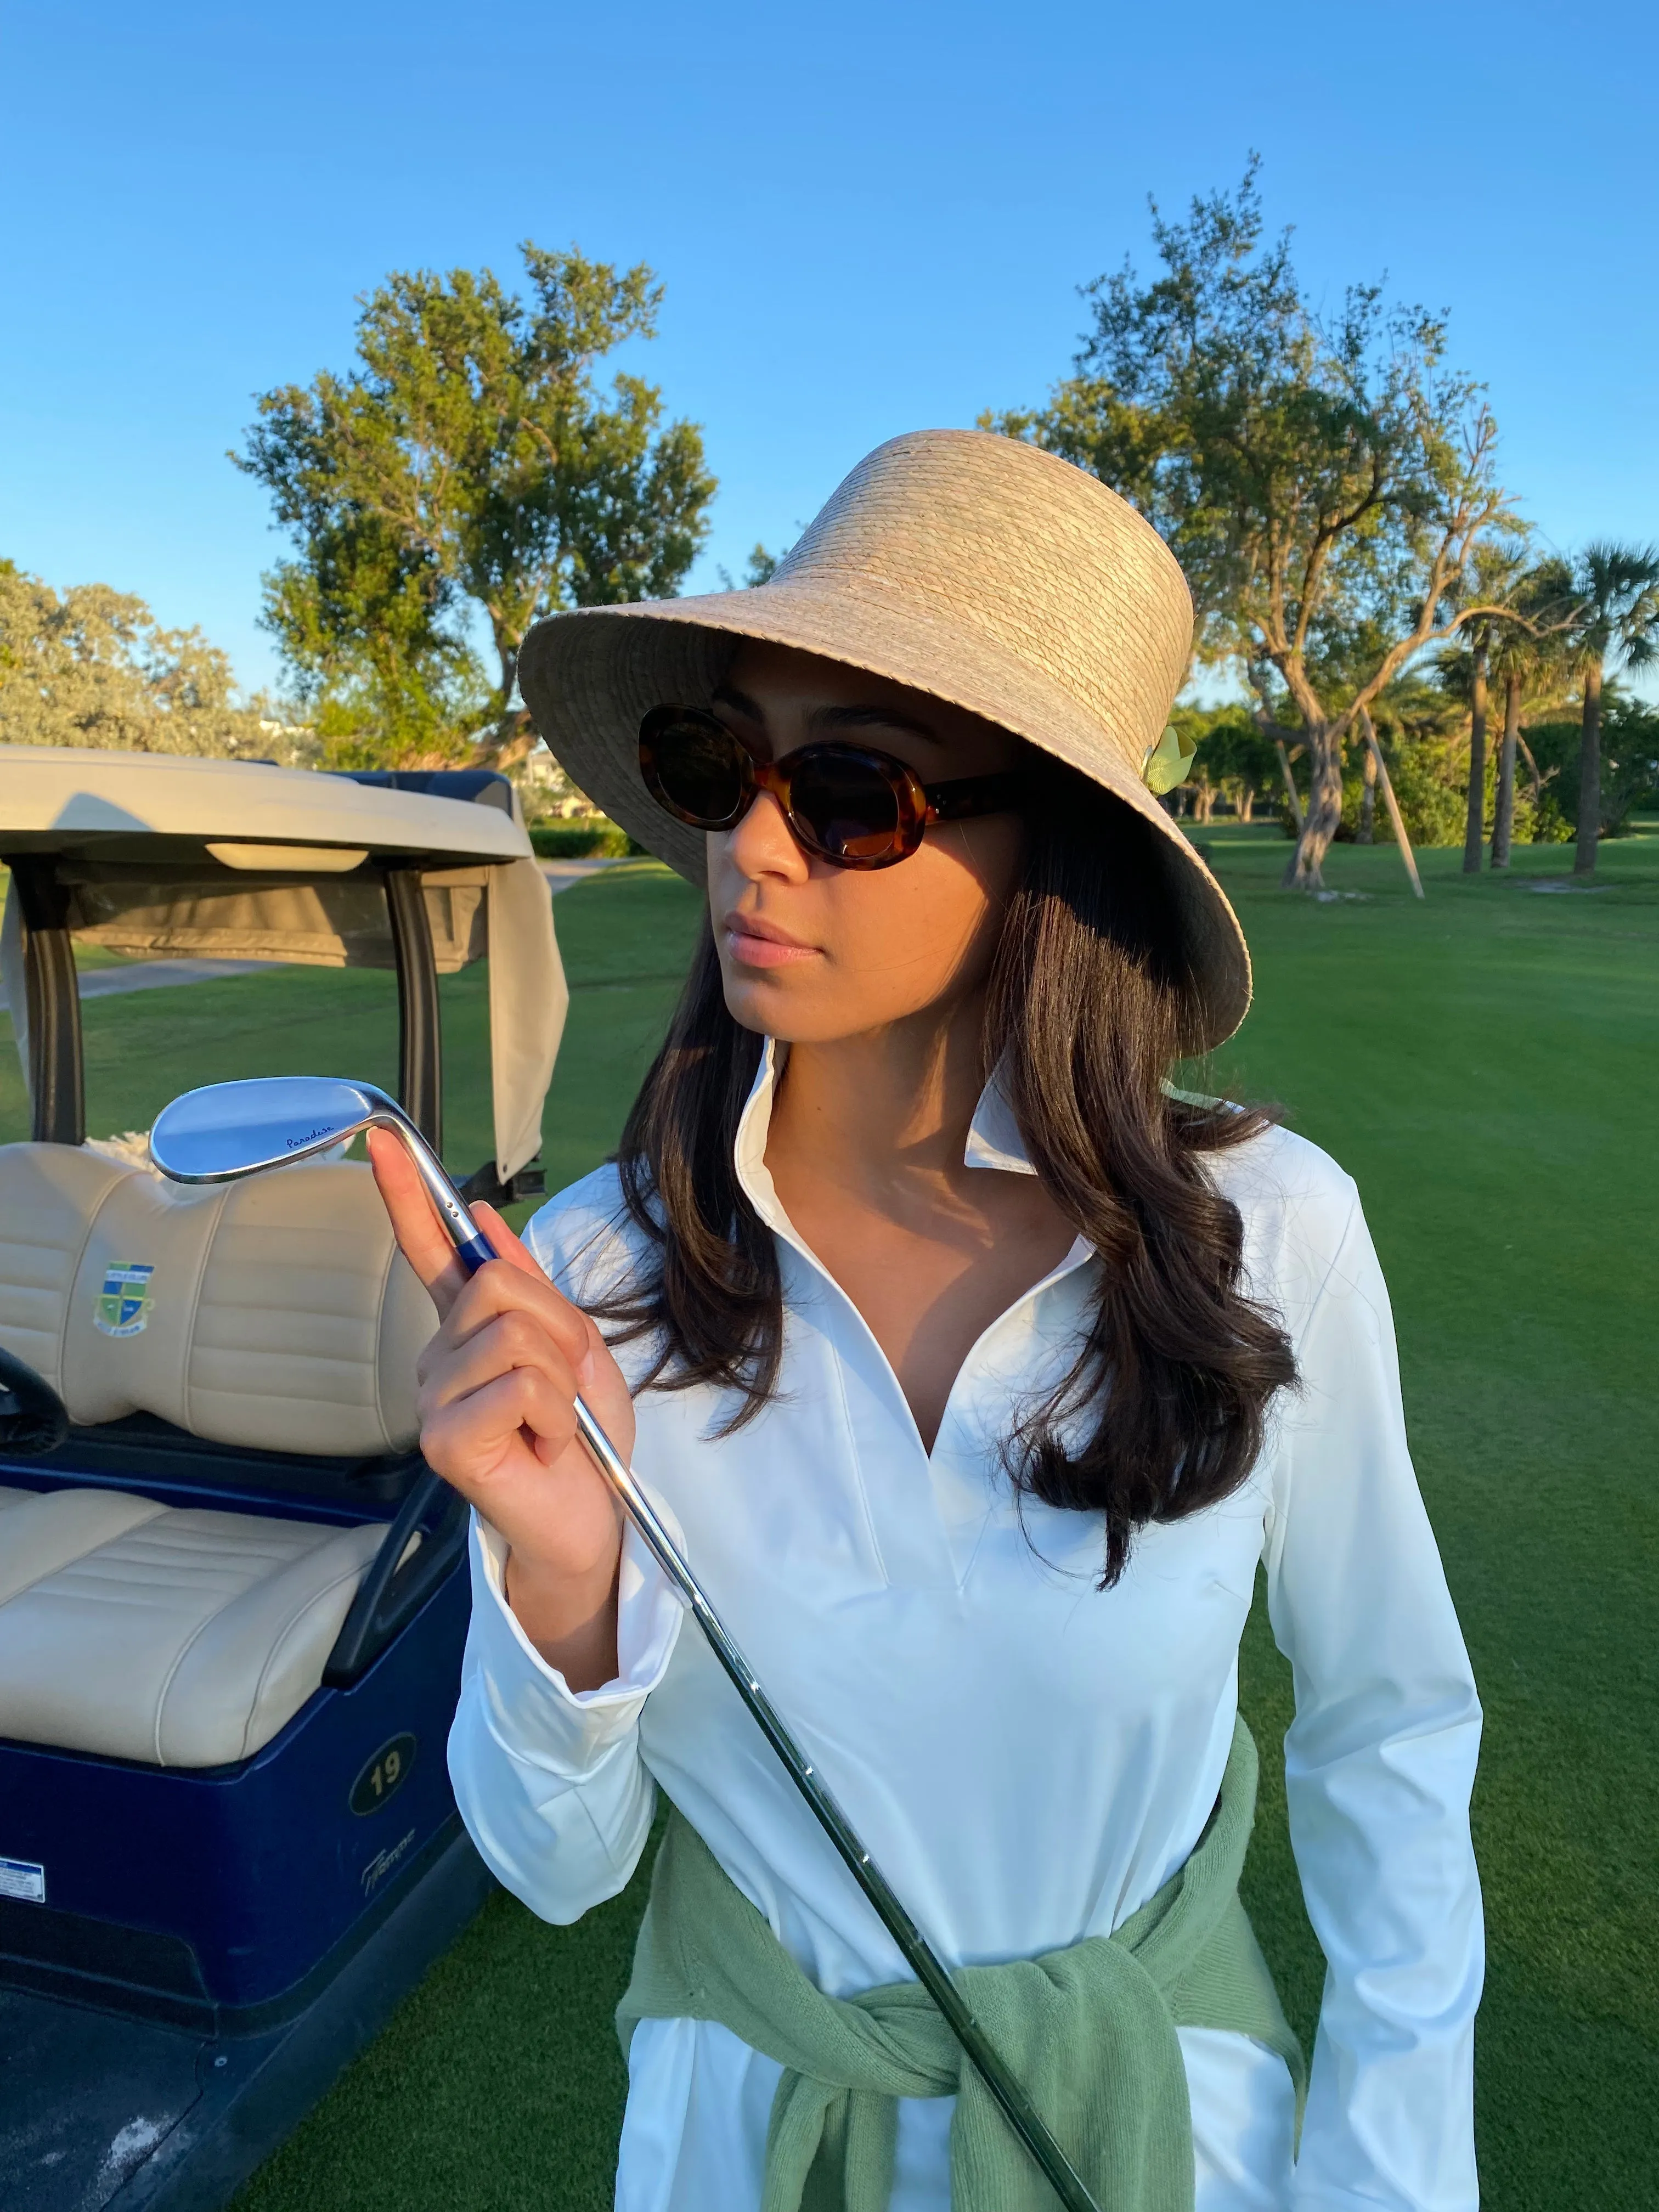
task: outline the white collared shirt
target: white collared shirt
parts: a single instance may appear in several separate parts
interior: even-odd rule
[[[763,1163],[775,1074],[769,1045],[737,1138],[739,1178],[778,1241],[787,1323],[778,1395],[733,1436],[712,1437],[727,1400],[711,1388],[639,1396],[635,1468],[675,1523],[708,1595],[915,1918],[948,1964],[1001,1962],[1111,1933],[1185,1862],[1213,1808],[1234,1725],[1238,1644],[1261,1564],[1275,1638],[1293,1666],[1297,1712],[1285,1747],[1291,1832],[1310,1918],[1329,1963],[1299,2159],[1291,2175],[1291,2091],[1282,2060],[1243,2037],[1183,2028],[1201,2212],[1473,2212],[1472,2045],[1483,1961],[1480,1901],[1467,1824],[1480,1708],[1407,1449],[1389,1301],[1352,1182],[1316,1147],[1275,1130],[1213,1160],[1212,1174],[1243,1216],[1248,1283],[1292,1335],[1302,1385],[1279,1402],[1249,1481],[1220,1505],[1139,1533],[1122,1580],[1101,1593],[1098,1519],[1013,1498],[1000,1455],[1013,1407],[1068,1367],[1099,1261],[1084,1241],[984,1333],[963,1363],[929,1455],[893,1372],[857,1310],[792,1230]],[[905,1977],[905,1965],[637,1540],[624,1545],[616,1682],[577,1696],[538,1656],[502,1600],[500,1538],[475,1527],[474,1608],[449,1763],[466,1826],[499,1879],[540,1916],[563,1923],[623,1888],[640,1858],[660,1785],[819,1987],[841,1996]],[[776,2067],[715,2023],[645,2021],[635,2033],[616,2199],[620,2212],[746,2212],[757,2204]],[[579,1299],[616,1280],[640,1248],[608,1167],[553,1200],[530,1224],[529,1246],[556,1282]],[[902,2103],[894,2212],[946,2212],[950,2100]],[[975,1118],[968,1164],[1030,1173],[1012,1115],[993,1088]]]

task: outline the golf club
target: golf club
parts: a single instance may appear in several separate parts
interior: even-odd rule
[[[694,1616],[717,1659],[795,1785],[1068,2212],[1100,2212],[1096,2201],[984,2032],[940,1960],[910,1918],[837,1803],[781,1720],[652,1505],[580,1395],[574,1407],[581,1440],[647,1546]],[[208,1184],[230,1181],[339,1148],[368,1127],[388,1128],[402,1141],[462,1262],[471,1272],[497,1256],[427,1141],[394,1100],[373,1085],[342,1079],[289,1077],[224,1083],[190,1091],[164,1109],[149,1135],[151,1158],[163,1176],[185,1184]]]

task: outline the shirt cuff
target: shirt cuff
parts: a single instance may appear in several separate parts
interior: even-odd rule
[[[618,1674],[593,1691],[572,1692],[561,1672],[546,1663],[528,1638],[505,1597],[505,1569],[508,1547],[498,1531],[473,1510],[471,1534],[472,1606],[468,1663],[481,1677],[492,1730],[510,1754],[573,1780],[590,1775],[620,1743],[632,1736],[646,1699],[666,1674],[684,1612],[678,1595],[630,1524],[624,1531],[619,1570],[617,1627]]]

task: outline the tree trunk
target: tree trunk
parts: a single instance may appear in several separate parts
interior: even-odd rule
[[[1579,763],[1578,823],[1574,865],[1575,875],[1593,875],[1596,865],[1601,794],[1600,726],[1603,672],[1599,661],[1591,661],[1585,672]]]
[[[1425,896],[1408,837],[1370,715],[1362,708],[1360,718],[1364,735],[1371,755],[1395,838],[1416,896],[1423,900]]]
[[[1522,691],[1521,678],[1512,671],[1506,676],[1504,732],[1498,763],[1490,866],[1494,869],[1505,869],[1510,866],[1514,807],[1514,788]]]
[[[1474,647],[1469,775],[1463,866],[1464,873],[1479,873],[1481,868],[1483,840],[1488,694],[1488,647],[1483,638]]]
[[[1280,768],[1294,828],[1298,839],[1303,830],[1304,816],[1300,799],[1295,783],[1287,751],[1282,738],[1276,738],[1273,741]]]
[[[1236,805],[1236,814],[1237,821],[1242,824],[1249,824],[1253,821],[1254,787],[1248,783],[1241,785]]]
[[[1282,887],[1313,890],[1322,888],[1322,863],[1341,819],[1342,783],[1340,743],[1334,725],[1322,720],[1310,729],[1308,738],[1310,765],[1310,786],[1309,801],[1296,850],[1282,878]]]
[[[1364,753],[1362,795],[1356,842],[1365,846],[1374,843],[1377,775],[1377,760],[1374,750],[1368,744]]]

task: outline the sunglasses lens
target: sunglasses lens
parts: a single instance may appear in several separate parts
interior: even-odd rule
[[[810,833],[817,850],[827,859],[857,866],[899,858],[912,847],[905,833],[905,813],[898,789],[879,763],[848,747],[807,748],[791,766],[791,813]]]
[[[641,754],[647,782],[661,805],[683,821],[714,830],[730,825],[743,810],[745,786],[743,751],[735,739],[712,720],[699,717],[647,726],[641,739]]]

